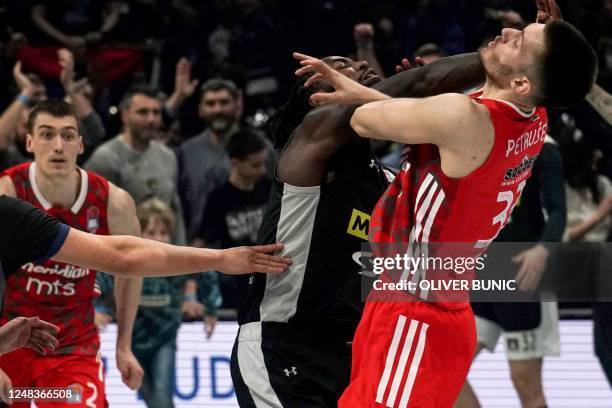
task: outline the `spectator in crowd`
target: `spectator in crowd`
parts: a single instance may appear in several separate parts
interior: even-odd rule
[[[174,277],[144,278],[138,313],[135,320],[132,341],[132,349],[145,373],[140,391],[147,406],[153,408],[174,408],[173,400],[177,334],[181,323],[181,310],[185,309],[185,303],[196,302],[201,311],[201,318],[205,308],[196,301],[195,293],[189,292],[194,288],[189,283],[190,279],[187,275]],[[143,237],[169,244],[175,225],[175,218],[171,209],[158,199],[151,199],[140,204],[137,210]],[[212,335],[216,322],[216,311],[221,303],[221,299],[217,284],[213,280],[212,285],[206,286],[205,306],[206,316],[205,323],[208,339]],[[111,320],[110,313],[101,307],[97,307],[97,319],[103,326]],[[109,286],[111,275],[106,275],[99,283],[104,297],[112,293]]]
[[[42,100],[47,99],[46,88],[38,76],[34,74],[24,74],[22,70],[21,62],[17,62],[14,66],[13,71],[13,77],[18,87],[20,92],[15,99],[5,110],[0,117],[0,171],[32,159],[31,156],[26,152],[25,145],[26,136],[28,132],[27,125],[27,118],[29,114],[31,106]]]
[[[198,109],[199,116],[205,123],[207,127],[202,133],[185,142],[178,150],[178,156],[180,171],[180,192],[185,215],[185,223],[188,229],[187,236],[190,241],[195,237],[196,230],[201,223],[201,219],[206,203],[206,199],[212,190],[222,185],[228,178],[230,165],[226,150],[226,146],[236,132],[240,130],[242,126],[240,122],[243,113],[241,93],[235,84],[231,81],[223,79],[211,79],[203,84],[201,88],[202,93]],[[268,174],[272,172],[276,157],[270,143],[266,141],[266,146],[268,151],[267,168]]]
[[[160,132],[162,103],[155,90],[145,86],[135,86],[127,92],[120,106],[123,129],[122,133],[100,146],[86,163],[85,168],[104,176],[110,181],[124,189],[139,203],[147,199],[157,197],[172,208],[177,223],[173,242],[180,245],[185,244],[185,230],[181,205],[178,193],[178,167],[176,157],[172,151],[156,140]]]
[[[94,109],[91,101],[93,96],[93,90],[86,77],[78,81],[75,79],[74,64],[74,55],[69,49],[60,49],[58,52],[58,62],[62,69],[59,78],[64,89],[66,101],[74,107],[79,123],[79,128],[83,137],[84,146],[85,146],[84,154],[79,157],[78,164],[83,164],[95,149],[105,140],[106,132],[104,125],[100,116]]]
[[[47,99],[47,93],[46,88],[41,79],[35,74],[23,74],[21,62],[17,62],[13,69],[13,77],[20,91],[16,99],[0,116],[0,170],[31,160],[30,154],[25,151],[25,137],[27,133],[26,121],[31,107],[40,101]],[[75,108],[86,152],[91,152],[104,140],[105,132],[104,126],[100,117],[94,110],[90,101],[91,93],[86,80],[74,81],[74,60],[71,51],[64,49],[58,52],[59,64],[63,67],[60,79],[66,93],[66,97]],[[79,157],[77,163],[81,164],[85,161],[83,157]]]
[[[562,150],[566,188],[567,212],[567,225],[564,235],[564,241],[576,243],[602,243],[607,240],[612,224],[612,184],[609,179],[597,172],[597,163],[602,158],[589,142],[582,138],[580,132],[576,132],[569,140],[562,142]],[[593,284],[595,291],[599,286],[599,280],[609,274],[610,270],[602,265],[603,258],[600,245],[574,246],[566,248],[560,262],[566,266],[568,274],[577,275],[580,270],[588,270],[595,278],[595,282],[582,278],[581,283]],[[595,300],[593,307],[594,337],[595,352],[611,385],[612,384],[612,303]]]
[[[32,22],[38,31],[37,35],[31,36],[34,41],[44,44],[59,44],[65,47],[76,49],[82,48],[88,43],[99,43],[105,35],[109,34],[117,24],[121,16],[122,3],[118,1],[110,1],[100,0],[94,1],[72,0],[62,0],[51,3],[38,1],[32,6],[31,13]]]
[[[230,170],[229,179],[223,184],[212,191],[207,200],[201,224],[197,234],[201,245],[214,248],[226,248],[245,245],[254,245],[257,241],[258,232],[268,200],[271,184],[269,179],[265,178],[266,172],[267,153],[265,141],[257,134],[248,130],[241,130],[234,135],[226,147],[230,161]],[[239,308],[246,292],[249,277],[245,275],[237,279],[220,276],[222,293],[224,301],[223,307],[230,308]]]

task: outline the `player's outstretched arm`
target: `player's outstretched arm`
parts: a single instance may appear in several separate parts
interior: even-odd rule
[[[143,370],[131,349],[133,328],[140,300],[140,296],[142,289],[142,278],[136,278],[124,276],[117,276],[114,282],[114,295],[116,306],[117,325],[116,354],[117,367],[125,384],[132,389],[140,388],[144,374]],[[115,235],[127,235],[140,236],[141,232],[134,201],[128,193],[109,182],[108,218],[110,234]]]
[[[221,250],[175,246],[131,236],[105,236],[89,234],[75,229],[70,229],[66,240],[53,259],[60,261],[111,272],[117,275],[132,276],[172,276],[199,272],[203,270],[216,270],[228,274],[244,274],[253,272],[272,273],[282,273],[291,263],[291,259],[268,254],[282,250],[283,244],[276,244],[248,247],[240,247]]]
[[[422,99],[399,98],[369,103],[357,108],[351,119],[351,126],[359,136],[367,138],[388,140],[403,144],[411,144],[432,143],[440,146],[447,143],[446,134],[463,133],[462,129],[467,127],[474,128],[473,120],[476,106],[468,97],[460,94],[444,94],[438,96]]]

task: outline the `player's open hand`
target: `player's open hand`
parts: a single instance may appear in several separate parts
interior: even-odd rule
[[[536,22],[544,24],[554,20],[563,20],[562,14],[560,8],[555,0],[536,0],[538,10],[537,15]]]
[[[271,244],[267,245],[244,247],[238,247],[226,249],[220,251],[221,256],[218,270],[223,273],[236,275],[241,274],[246,274],[254,272],[258,272],[275,274],[283,272],[291,263],[291,259],[286,257],[270,255],[269,254],[282,250],[283,244]]]
[[[135,390],[139,389],[141,385],[144,376],[144,372],[138,361],[131,350],[123,350],[117,349],[116,356],[117,368],[121,374],[122,380],[130,389]]]
[[[516,279],[519,289],[524,292],[528,292],[536,290],[538,287],[542,276],[545,270],[549,251],[543,246],[539,244],[529,249],[521,252],[513,257],[512,258],[513,263],[519,265],[519,270],[516,276]]]
[[[304,84],[305,87],[310,87],[317,81],[323,80],[327,82],[334,88],[334,92],[318,92],[313,94],[310,98],[310,103],[316,106],[324,104],[335,103],[346,105],[351,105],[362,102],[362,95],[364,91],[367,92],[368,88],[345,76],[332,68],[320,59],[295,52],[293,55],[296,60],[300,61],[301,67],[294,73],[299,76],[314,73]]]
[[[58,344],[56,336],[59,331],[58,327],[45,321],[41,320],[37,317],[17,317],[0,327],[0,355],[22,347],[30,348],[44,355],[55,350]]]

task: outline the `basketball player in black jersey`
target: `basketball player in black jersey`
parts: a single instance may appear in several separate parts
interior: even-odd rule
[[[370,213],[387,186],[387,177],[372,154],[369,142],[356,136],[349,124],[353,109],[330,105],[315,108],[309,96],[328,84],[319,82],[311,90],[304,87],[305,77],[297,80],[288,103],[277,112],[269,127],[277,146],[284,147],[276,167],[271,195],[259,233],[259,243],[284,241],[283,255],[293,259],[293,265],[283,274],[271,277],[260,274],[252,275],[246,300],[239,314],[240,329],[232,354],[232,376],[240,407],[335,407],[350,378],[350,345],[362,311],[359,258],[362,244],[367,242]],[[324,61],[350,78],[395,97],[404,96],[421,97],[466,89],[484,80],[484,72],[476,53],[441,59],[425,67],[410,70],[381,81],[366,62],[356,62],[344,57],[327,57]]]

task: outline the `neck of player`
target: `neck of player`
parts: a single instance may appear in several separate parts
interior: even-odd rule
[[[486,99],[492,99],[501,100],[505,101],[510,102],[526,113],[531,111],[534,107],[532,103],[528,101],[526,97],[519,96],[514,92],[510,89],[499,87],[497,84],[490,80],[487,80],[483,86],[483,90],[482,97]]]
[[[54,206],[65,208],[70,208],[76,200],[80,191],[81,179],[80,171],[76,168],[67,176],[60,175],[56,176],[50,176],[46,174],[37,165],[36,178],[36,183],[42,195]]]

